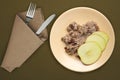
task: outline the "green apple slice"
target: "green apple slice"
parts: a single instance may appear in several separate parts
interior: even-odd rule
[[[105,39],[98,35],[93,34],[89,36],[86,40],[86,42],[96,42],[98,44],[102,51],[105,49],[106,43]]]
[[[101,54],[101,50],[99,46],[98,47],[97,43],[93,42],[88,42],[82,45],[78,48],[78,55],[80,56],[81,60],[83,63],[84,64],[88,65],[91,64],[95,63],[99,58]]]
[[[95,32],[92,34],[98,35],[104,38],[106,42],[106,45],[109,39],[109,37],[105,32],[99,31]]]

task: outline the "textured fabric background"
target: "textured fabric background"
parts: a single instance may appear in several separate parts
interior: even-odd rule
[[[50,48],[49,41],[48,39],[31,57],[22,65],[22,66],[11,73],[8,72],[1,68],[0,69],[0,80],[49,80],[94,80],[120,80],[119,73],[120,75],[120,19],[119,21],[120,15],[120,1],[118,0],[1,0],[0,3],[0,65],[1,63],[6,50],[9,39],[11,32],[14,20],[16,13],[27,10],[28,6],[31,1],[37,4],[37,7],[41,7],[42,8],[45,19],[50,15],[53,13],[56,13],[57,15],[56,19],[61,13],[71,8],[78,7],[90,7],[96,9],[101,12],[109,19],[113,26],[115,33],[116,40],[115,47],[113,53],[111,57],[106,64],[97,70],[87,73],[81,73],[73,72],[65,68],[57,62],[52,53]],[[48,34],[50,34],[50,32],[53,22],[54,24],[55,18],[54,20],[48,27]]]

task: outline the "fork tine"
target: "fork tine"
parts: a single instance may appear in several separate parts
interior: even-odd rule
[[[33,17],[35,12],[36,6],[36,4],[34,4],[31,2],[27,12],[27,15],[25,16],[32,17]]]
[[[31,12],[32,14],[33,3],[32,4],[31,2],[29,11],[28,15],[31,16],[32,15]]]
[[[26,16],[29,15],[32,3],[30,3]]]
[[[30,13],[32,14],[34,6],[33,2],[31,5],[31,12]]]
[[[31,2],[29,6],[28,10],[26,14],[26,23],[28,24],[29,23],[31,19],[33,19],[36,7],[36,4],[34,4]]]
[[[34,15],[36,7],[36,4],[34,4],[33,11],[33,15]]]
[[[33,4],[31,10],[31,15],[33,16],[35,12],[36,6],[36,4]]]
[[[29,15],[32,15],[33,11],[34,5],[32,2],[30,9]]]

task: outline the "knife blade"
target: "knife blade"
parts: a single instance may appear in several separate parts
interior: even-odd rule
[[[47,18],[42,24],[36,32],[37,35],[39,35],[48,25],[55,17],[57,15],[53,14]]]

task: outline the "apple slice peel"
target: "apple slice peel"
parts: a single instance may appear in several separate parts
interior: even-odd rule
[[[102,53],[106,47],[107,44],[109,40],[109,36],[105,33],[101,31],[96,31],[98,32],[95,32],[87,38],[85,43],[78,48],[78,54],[81,59],[81,62],[84,64],[89,65],[95,63],[100,57]]]

